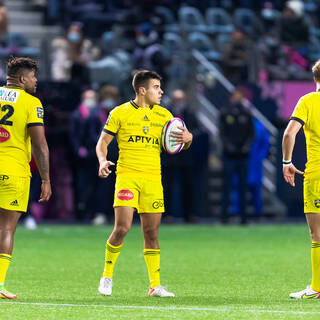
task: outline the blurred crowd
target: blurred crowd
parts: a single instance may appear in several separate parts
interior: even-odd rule
[[[233,84],[252,83],[259,85],[275,80],[311,80],[310,65],[320,57],[320,1],[280,0],[269,1],[257,0],[138,0],[27,0],[31,7],[45,14],[44,25],[60,25],[65,32],[51,39],[45,39],[49,54],[44,57],[40,49],[30,47],[28,39],[24,34],[9,32],[8,12],[4,1],[0,1],[0,59],[6,59],[10,54],[35,57],[40,60],[49,59],[50,72],[44,75],[39,85],[39,96],[47,106],[48,139],[52,150],[53,184],[57,186],[52,202],[45,211],[33,200],[30,209],[38,219],[75,217],[80,220],[91,220],[95,223],[103,223],[112,220],[112,206],[114,175],[104,181],[97,178],[97,164],[94,147],[109,112],[115,106],[134,97],[130,82],[133,70],[143,68],[155,70],[162,76],[165,93],[163,105],[168,107],[174,115],[183,118],[195,137],[194,147],[174,158],[163,155],[163,159],[167,209],[172,217],[192,222],[195,216],[205,216],[206,206],[206,182],[208,174],[209,135],[195,116],[195,107],[188,95],[193,75],[190,66],[192,49],[197,49],[225,75]],[[268,152],[268,139],[262,124],[250,118],[247,126],[242,123],[230,123],[236,127],[227,129],[234,114],[251,114],[247,107],[241,108],[237,91],[222,111],[221,130],[240,130],[243,134],[243,142],[235,141],[235,148],[244,148],[246,152],[233,149],[234,154],[228,150],[234,142],[224,140],[223,159],[225,187],[221,217],[227,221],[230,190],[238,190],[237,210],[242,216],[242,222],[246,220],[243,196],[249,185],[253,195],[255,211],[258,216],[262,211],[261,193],[262,165],[252,173],[250,163],[262,163]],[[259,136],[265,143],[258,160],[251,160],[251,147],[260,145]],[[109,153],[115,163],[117,157],[117,146],[115,140]],[[193,176],[185,175],[186,171],[194,172]]]
[[[187,0],[144,0],[139,2],[131,0],[27,0],[45,14],[45,23],[59,25],[66,31],[61,36],[47,40],[49,49],[49,62],[51,67],[50,78],[56,81],[76,81],[83,85],[95,83],[99,85],[109,82],[115,85],[122,85],[130,75],[132,69],[144,67],[158,71],[166,79],[168,88],[188,86],[187,80],[189,75],[188,62],[191,49],[197,49],[218,66],[232,82],[249,81],[257,83],[270,80],[299,79],[308,79],[310,64],[319,58],[320,40],[319,18],[320,4],[317,0],[310,1],[290,0],[259,1],[205,0],[201,1]],[[4,1],[0,1],[0,57],[5,57],[11,54],[34,56],[43,59],[41,50],[28,46],[28,38],[21,33],[8,32],[8,15]]]

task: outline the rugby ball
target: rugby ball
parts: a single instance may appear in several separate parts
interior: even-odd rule
[[[182,130],[177,127],[186,127],[184,122],[182,119],[178,118],[173,118],[167,122],[164,127],[162,133],[162,146],[165,151],[170,154],[175,154],[179,152],[183,149],[184,145],[184,143],[176,145],[174,145],[174,138],[170,136],[170,133],[173,132],[181,131]]]

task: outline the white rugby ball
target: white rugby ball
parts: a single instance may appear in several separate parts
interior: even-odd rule
[[[162,133],[162,145],[165,151],[170,154],[175,154],[181,151],[184,146],[184,143],[176,145],[174,145],[174,138],[170,136],[171,131],[172,132],[177,132],[182,130],[177,127],[186,127],[184,122],[182,119],[178,118],[173,118],[167,122],[164,127]]]

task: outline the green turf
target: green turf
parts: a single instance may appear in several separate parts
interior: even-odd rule
[[[0,319],[190,319],[320,319],[320,301],[316,300],[303,301],[291,300],[287,297],[290,291],[303,289],[310,281],[310,244],[307,227],[303,225],[259,226],[240,227],[236,226],[180,226],[162,225],[160,232],[161,254],[161,274],[162,284],[175,293],[177,297],[169,299],[150,298],[146,297],[148,285],[146,268],[143,257],[143,242],[139,226],[134,226],[128,235],[115,269],[113,295],[109,297],[103,297],[96,291],[103,266],[105,240],[112,227],[68,226],[42,226],[33,232],[20,227],[17,231],[13,261],[8,272],[6,285],[8,289],[18,294],[18,301],[0,301]]]

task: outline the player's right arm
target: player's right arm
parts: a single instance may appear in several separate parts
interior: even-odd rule
[[[114,136],[104,131],[102,131],[102,132],[96,146],[96,152],[99,163],[99,169],[98,176],[101,178],[107,178],[110,173],[112,172],[109,168],[109,166],[114,165],[114,163],[110,161],[107,160],[108,145],[110,144],[114,137]]]
[[[285,181],[294,187],[296,182],[294,181],[296,173],[303,175],[304,173],[296,168],[292,163],[292,154],[295,142],[296,135],[302,126],[301,122],[297,121],[298,120],[291,119],[284,133],[282,142],[283,164],[283,174]]]
[[[40,202],[48,201],[50,198],[52,193],[51,188],[49,170],[49,151],[47,143],[45,136],[44,127],[42,126],[32,126],[27,129],[31,138],[33,150],[33,154],[40,174],[42,181],[41,189],[41,193],[39,201]]]

